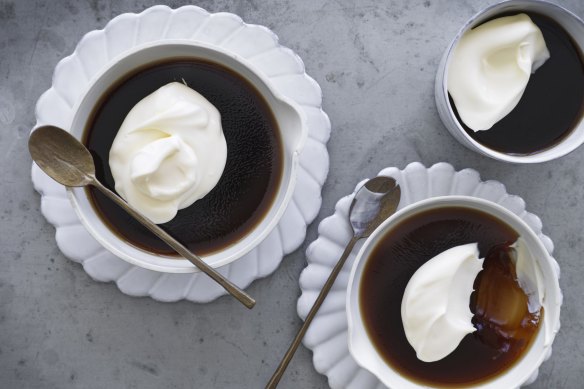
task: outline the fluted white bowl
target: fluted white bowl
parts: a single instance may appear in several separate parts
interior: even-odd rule
[[[221,46],[227,53],[241,57],[268,80],[272,89],[296,103],[306,119],[307,135],[304,146],[299,154],[295,186],[290,199],[278,223],[265,238],[239,259],[217,269],[240,287],[245,287],[255,280],[267,276],[277,268],[284,256],[299,247],[306,235],[306,227],[317,216],[321,203],[321,190],[328,174],[329,160],[326,145],[330,135],[330,122],[322,107],[322,95],[320,87],[305,71],[302,60],[291,50],[281,45],[276,35],[266,27],[244,23],[238,16],[228,13],[210,13],[199,7],[190,5],[175,9],[159,5],[147,9],[140,13],[121,14],[108,22],[104,29],[91,31],[82,38],[71,55],[61,60],[55,69],[51,86],[39,99],[36,106],[37,126],[48,124],[70,129],[81,100],[85,96],[94,80],[126,53],[151,44],[178,40],[182,43],[197,42],[201,45]],[[209,302],[224,294],[224,290],[192,267],[181,270],[185,272],[172,274],[155,266],[138,266],[120,258],[114,253],[108,250],[88,232],[73,209],[65,188],[52,180],[33,163],[31,177],[35,188],[41,195],[41,212],[56,229],[55,237],[59,249],[71,260],[82,264],[84,270],[96,281],[114,282],[123,293],[133,296],[148,296],[160,301],[175,301],[183,299],[195,302]]]
[[[453,166],[447,163],[438,163],[428,168],[416,161],[402,169],[391,167],[381,170],[378,175],[393,177],[400,184],[402,194],[398,210],[426,199],[441,196],[470,196],[490,201],[497,204],[521,218],[542,243],[550,257],[552,272],[549,276],[559,278],[560,268],[552,256],[554,245],[550,238],[542,232],[542,222],[539,217],[527,211],[525,203],[521,197],[507,193],[505,186],[497,181],[482,181],[478,172],[472,169],[455,170]],[[386,386],[373,374],[359,365],[349,350],[348,318],[346,312],[347,292],[349,276],[358,252],[362,245],[362,241],[355,246],[332,288],[303,339],[303,344],[313,352],[313,363],[318,372],[327,376],[330,387],[336,389],[378,389]],[[334,214],[322,220],[318,228],[318,238],[310,244],[306,251],[307,266],[302,272],[299,281],[301,292],[297,305],[297,310],[300,317],[305,318],[327,278],[352,236],[352,232],[348,219],[349,208],[354,194],[365,181],[361,181],[357,186],[354,192],[340,199],[336,204]],[[520,385],[528,385],[537,378],[537,370]],[[547,358],[552,354],[549,348]],[[561,304],[561,293],[558,297]]]

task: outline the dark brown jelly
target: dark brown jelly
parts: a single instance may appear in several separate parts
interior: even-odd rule
[[[518,239],[518,234],[506,224],[484,212],[463,207],[449,206],[422,212],[405,219],[385,234],[376,245],[367,259],[360,285],[360,306],[366,330],[375,347],[390,366],[402,375],[423,385],[452,388],[463,387],[492,379],[512,366],[528,349],[537,332],[544,311],[533,314],[528,311],[526,295],[519,287],[515,275],[515,269],[510,257],[513,253],[509,246]],[[471,295],[469,306],[474,315],[473,324],[478,330],[466,336],[455,350],[442,360],[428,363],[420,361],[406,338],[401,317],[401,304],[405,289],[412,275],[427,261],[449,248],[477,241],[481,257],[485,257],[483,268],[475,281],[475,292]]]
[[[543,317],[543,310],[531,313],[528,307],[528,297],[518,283],[514,262],[510,258],[516,255],[516,251],[507,244],[492,247],[486,255],[483,270],[477,277],[474,284],[475,290],[471,297],[470,307],[474,314],[473,324],[478,330],[476,336],[485,344],[502,352],[509,350],[523,350],[525,346],[529,344]]]
[[[514,155],[528,155],[543,151],[556,145],[566,138],[577,126],[583,117],[584,109],[584,61],[583,54],[568,33],[556,22],[550,18],[536,13],[525,12],[542,32],[551,57],[531,75],[525,91],[516,107],[489,130],[476,132],[466,126],[459,116],[452,98],[449,96],[450,104],[458,121],[470,137],[486,147],[501,152]],[[513,14],[504,14],[496,17],[508,16]]]
[[[110,88],[99,101],[86,128],[84,142],[95,158],[97,178],[110,189],[114,190],[114,182],[108,163],[111,145],[125,117],[132,107],[149,94],[168,83],[175,81],[184,83],[201,94],[219,110],[228,151],[226,165],[220,181],[210,193],[189,207],[179,211],[174,219],[160,226],[195,253],[205,255],[226,248],[246,236],[266,215],[277,194],[283,172],[283,146],[277,123],[266,101],[251,83],[236,73],[218,63],[186,58],[178,58],[170,61],[151,64],[126,76]],[[129,243],[144,250],[165,255],[174,255],[173,250],[134,220],[120,208],[93,188],[88,190],[94,207],[110,228]]]

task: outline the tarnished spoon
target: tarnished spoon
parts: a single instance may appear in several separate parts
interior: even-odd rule
[[[266,386],[267,389],[275,389],[278,384],[307,330],[334,283],[356,243],[361,239],[369,237],[378,226],[396,211],[401,197],[401,191],[395,180],[389,177],[378,176],[366,182],[356,193],[349,210],[349,219],[354,235],[347,245],[341,257],[333,269],[305,320],[273,375]]]
[[[30,154],[37,165],[48,175],[56,181],[66,186],[71,187],[93,186],[116,203],[135,219],[157,236],[178,253],[192,263],[215,281],[240,302],[250,309],[256,304],[254,299],[207,264],[198,256],[190,251],[166,232],[137,211],[120,197],[100,183],[95,176],[95,166],[92,156],[87,148],[67,131],[53,126],[43,126],[32,132],[28,143]]]

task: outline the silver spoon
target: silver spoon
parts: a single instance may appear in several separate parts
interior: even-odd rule
[[[378,226],[396,211],[401,197],[401,191],[394,178],[378,176],[366,182],[355,195],[349,210],[349,219],[354,235],[347,245],[341,257],[333,269],[305,320],[273,375],[266,386],[267,389],[275,389],[278,384],[307,330],[334,283],[356,243],[361,239],[369,237]]]
[[[116,194],[100,183],[95,176],[95,166],[92,156],[87,148],[67,131],[53,126],[43,126],[32,132],[28,143],[30,154],[37,165],[48,175],[59,183],[69,187],[93,186],[107,196],[139,222],[157,236],[178,253],[191,262],[220,285],[235,298],[250,309],[256,304],[254,299],[207,264],[201,258],[190,251],[166,232],[132,207]]]

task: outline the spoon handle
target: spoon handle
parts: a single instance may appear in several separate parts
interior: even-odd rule
[[[194,254],[161,228],[142,215],[116,194],[103,185],[94,177],[91,184],[121,207],[139,222],[167,244],[179,254],[194,264],[198,268],[210,277],[215,281],[240,302],[250,309],[254,307],[255,303],[254,299],[203,261],[200,257]]]
[[[307,330],[319,309],[326,298],[352,250],[357,241],[362,237],[354,235],[347,245],[341,257],[336,264],[320,292],[305,320],[289,347],[286,353],[266,386],[266,389],[275,389],[294,355],[304,336]]]

